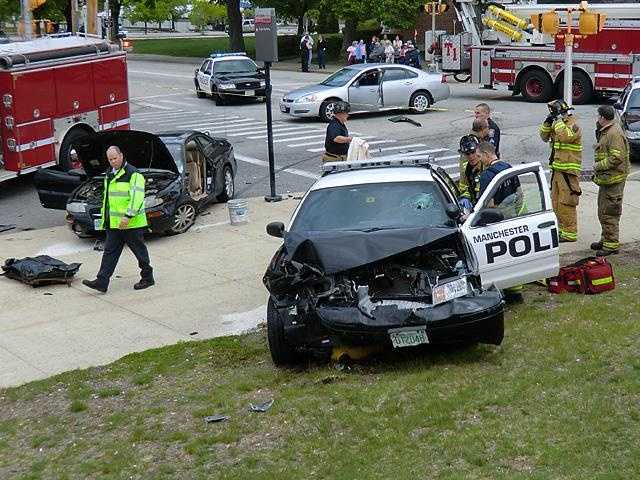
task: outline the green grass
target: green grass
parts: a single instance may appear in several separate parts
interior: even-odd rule
[[[628,479],[640,477],[640,409],[640,298],[640,266],[619,259],[616,266],[617,290],[599,296],[551,295],[539,287],[527,286],[524,304],[508,308],[505,341],[501,347],[482,346],[391,351],[343,370],[325,364],[311,364],[302,369],[276,369],[270,361],[264,332],[184,344],[133,354],[107,366],[69,373],[0,392],[0,478],[301,479],[531,479]],[[248,403],[274,397],[274,406],[263,415],[247,411]],[[206,424],[202,418],[219,412],[230,417],[226,422]]]
[[[213,52],[217,51],[222,52],[229,52],[229,39],[226,37],[204,37],[202,38],[153,39],[137,39],[133,40],[134,53],[147,54],[156,54],[180,57],[206,57]],[[254,57],[255,54],[255,37],[244,37],[247,53]]]

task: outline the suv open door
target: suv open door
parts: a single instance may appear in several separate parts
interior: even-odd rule
[[[510,168],[499,173],[492,181],[461,228],[464,235],[475,257],[477,273],[480,275],[483,286],[494,285],[499,288],[508,288],[557,275],[559,268],[559,249],[557,220],[552,208],[549,188],[544,171],[539,163],[535,162]],[[506,182],[519,182],[518,193],[504,199],[501,203],[496,205],[495,198],[498,188]]]

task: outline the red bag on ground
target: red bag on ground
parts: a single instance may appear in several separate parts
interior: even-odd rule
[[[558,276],[549,278],[547,282],[548,291],[552,293],[574,292],[578,293],[595,294],[614,289],[615,283],[612,267],[604,257],[590,257],[579,261],[569,266],[561,267]]]

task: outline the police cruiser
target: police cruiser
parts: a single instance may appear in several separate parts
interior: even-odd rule
[[[270,294],[267,316],[268,337],[271,354],[275,364],[297,363],[310,354],[327,355],[335,345],[383,343],[397,348],[427,343],[475,342],[501,344],[504,334],[502,289],[557,275],[559,267],[558,227],[543,169],[538,162],[512,167],[496,175],[469,215],[464,216],[458,205],[459,193],[455,184],[442,168],[430,165],[429,160],[396,159],[382,161],[336,162],[323,164],[324,175],[306,193],[287,226],[280,222],[269,223],[267,234],[284,239],[262,279]],[[500,186],[517,178],[523,205],[517,210],[503,206],[496,199]]]
[[[200,66],[195,69],[194,76],[195,91],[198,98],[203,98],[210,96],[216,101],[216,105],[222,105],[226,103],[243,99],[261,100],[265,99],[265,79],[264,72],[258,68],[257,64],[243,52],[237,53],[215,53],[204,59]]]

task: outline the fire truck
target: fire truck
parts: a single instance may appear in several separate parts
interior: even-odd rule
[[[555,9],[577,8],[578,4],[544,4],[532,2],[493,2],[489,5],[471,0],[457,0],[452,3],[465,32],[453,35],[443,34],[438,37],[442,71],[455,75],[458,80],[469,80],[487,87],[506,86],[514,95],[521,94],[529,102],[545,102],[562,96],[564,85],[564,70],[565,48],[563,39],[542,34],[533,28],[529,21],[531,15]],[[603,30],[597,34],[579,39],[573,47],[573,104],[583,104],[591,100],[596,93],[606,95],[619,94],[634,76],[640,75],[640,4],[619,3],[615,4],[595,4],[588,6],[591,11],[605,14],[607,19]],[[560,24],[560,32],[566,31],[567,26]]]
[[[74,160],[74,146],[83,136],[97,131],[129,129],[129,113],[126,53],[114,44],[94,36],[62,34],[29,41],[0,45],[0,139],[2,143],[0,158],[0,182],[38,169],[57,165],[65,171],[78,167]]]

